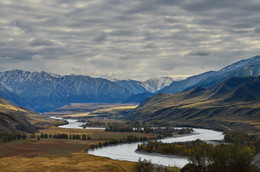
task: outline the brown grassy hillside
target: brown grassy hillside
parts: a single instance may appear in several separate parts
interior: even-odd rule
[[[45,128],[56,124],[58,122],[55,120],[53,120],[36,113],[27,110],[17,106],[13,105],[4,99],[0,97],[0,133],[8,133],[20,131],[25,132],[34,132],[35,130]]]
[[[177,94],[159,94],[141,103],[132,115],[133,119],[138,120],[160,121],[183,125],[183,124],[187,124],[211,127],[212,128],[225,128],[246,129],[255,132],[260,132],[260,77],[256,78],[250,77],[248,78],[232,78],[209,90],[202,88],[198,88]]]

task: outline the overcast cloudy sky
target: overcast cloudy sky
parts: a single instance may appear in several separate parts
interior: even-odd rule
[[[81,74],[95,77],[126,78],[142,80],[152,77],[166,76],[183,77],[200,73],[210,70],[217,70],[233,62],[260,54],[260,14],[260,0],[128,0],[5,0],[1,0],[0,5],[0,71],[15,69],[20,69],[34,71],[45,71],[60,74]]]

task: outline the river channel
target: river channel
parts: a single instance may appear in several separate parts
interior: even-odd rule
[[[128,143],[111,146],[99,148],[98,149],[90,150],[87,152],[90,154],[98,156],[108,157],[112,159],[119,160],[138,162],[139,158],[149,160],[154,164],[157,164],[167,166],[174,166],[181,167],[185,166],[188,162],[188,160],[186,157],[172,156],[166,156],[158,154],[148,154],[150,153],[144,154],[138,153],[135,151],[137,147],[141,142],[137,142],[139,143]],[[197,139],[198,139],[209,142],[212,141],[220,141],[224,139],[224,134],[221,132],[212,130],[204,129],[193,128],[194,131],[193,134],[167,138],[161,139],[160,141],[168,143],[179,142],[193,141]],[[75,119],[65,119],[70,123],[65,125],[60,126],[58,127],[65,128],[78,129],[82,129],[84,128],[80,126],[85,123],[79,122]],[[103,129],[105,128],[92,127],[88,127],[85,129]],[[62,120],[64,118],[50,117],[54,119],[58,119]]]

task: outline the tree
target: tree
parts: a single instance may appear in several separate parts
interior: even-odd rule
[[[82,136],[82,140],[86,140],[87,136],[88,135],[84,134]]]

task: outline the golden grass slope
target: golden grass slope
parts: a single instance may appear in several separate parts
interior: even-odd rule
[[[115,113],[119,112],[120,111],[128,110],[132,110],[136,108],[138,106],[136,105],[126,105],[128,106],[123,106],[113,107],[101,109],[89,112],[79,113],[72,114],[68,115],[64,115],[61,117],[93,117],[98,116],[98,114]]]

